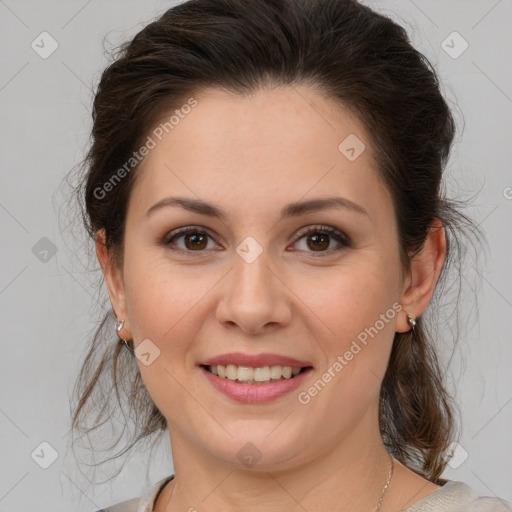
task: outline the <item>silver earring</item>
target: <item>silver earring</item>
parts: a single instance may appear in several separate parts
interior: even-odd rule
[[[416,325],[416,321],[411,315],[407,314],[407,320],[409,324],[411,327],[411,333],[414,333],[414,330]]]
[[[119,335],[121,334],[119,334],[122,329],[124,325],[124,320],[121,321],[117,320],[116,323],[116,333],[119,339],[128,347],[127,340],[126,340]]]

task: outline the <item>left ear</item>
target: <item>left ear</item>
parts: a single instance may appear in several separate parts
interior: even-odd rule
[[[404,314],[398,316],[395,328],[397,332],[406,332],[410,330],[406,314],[411,315],[413,319],[419,316],[427,309],[432,297],[446,258],[447,248],[446,233],[443,225],[439,218],[434,218],[430,225],[423,247],[411,260],[409,276],[404,283],[400,301],[403,307]]]

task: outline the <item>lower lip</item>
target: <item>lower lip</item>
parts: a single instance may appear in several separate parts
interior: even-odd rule
[[[284,379],[266,384],[245,384],[236,382],[226,378],[217,376],[210,372],[205,368],[201,366],[201,369],[212,386],[229,397],[241,403],[259,403],[268,402],[279,398],[291,392],[300,386],[312,370],[311,366],[291,379]]]

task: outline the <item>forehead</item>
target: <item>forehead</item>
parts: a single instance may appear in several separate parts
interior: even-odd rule
[[[185,194],[191,197],[207,198],[213,202],[225,204],[231,198],[234,207],[265,204],[267,208],[274,199],[280,202],[295,201],[307,194],[315,196],[337,192],[354,201],[378,203],[378,195],[382,200],[390,198],[383,189],[370,142],[364,126],[350,110],[307,87],[289,86],[272,89],[260,90],[244,96],[219,89],[206,89],[192,99],[197,103],[191,108],[183,108],[165,125],[174,112],[164,115],[161,123],[149,134],[155,144],[137,170],[139,176],[132,194],[135,203],[147,208],[167,195]]]

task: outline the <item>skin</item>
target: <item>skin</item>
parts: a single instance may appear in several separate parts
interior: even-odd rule
[[[365,126],[345,108],[303,85],[262,90],[245,97],[211,87],[195,97],[199,103],[143,160],[128,206],[123,268],[116,267],[104,243],[104,232],[98,231],[97,252],[117,318],[126,320],[120,336],[133,339],[136,347],[147,338],[159,348],[160,354],[148,367],[137,361],[148,392],[168,422],[176,477],[162,491],[155,506],[155,512],[184,510],[233,511],[374,510],[386,482],[390,460],[378,429],[378,399],[395,332],[408,332],[407,312],[414,318],[424,313],[431,299],[447,252],[443,225],[436,219],[421,252],[411,261],[411,271],[402,275],[393,201],[379,174]],[[197,365],[210,357],[232,351],[281,354],[312,362],[314,370],[298,391],[264,404],[238,404],[212,388]],[[376,322],[396,302],[403,307],[307,406],[298,402],[298,392],[308,389],[350,346],[359,333]],[[394,475],[380,511],[401,510],[440,488],[395,461]],[[286,203],[336,195],[350,200],[366,210],[367,215],[340,208],[307,213],[295,218],[280,219],[279,213]],[[145,215],[150,207],[167,196],[183,196],[212,203],[225,210],[227,218],[222,220],[173,206]],[[186,253],[174,253],[164,243],[167,234],[183,226],[199,226],[211,233],[200,252],[182,236],[173,242]],[[331,237],[320,249],[298,233],[302,227],[329,225],[350,236],[351,245],[344,246]],[[250,265],[235,250],[247,236],[253,236],[264,252]],[[366,144],[366,150],[352,162],[337,147],[351,133]],[[236,457],[239,450],[249,441],[262,453],[258,462],[249,469]]]

